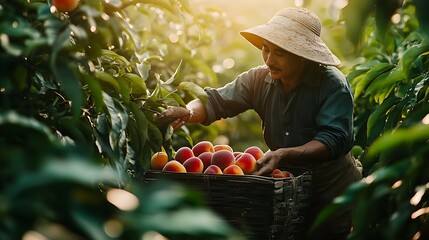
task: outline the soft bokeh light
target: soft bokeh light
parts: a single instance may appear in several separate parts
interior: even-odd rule
[[[36,231],[28,231],[22,236],[22,240],[47,240],[49,239],[45,237],[45,236],[40,233]]]
[[[116,220],[110,220],[104,223],[104,230],[106,234],[110,237],[115,238],[119,237],[122,233],[123,231],[123,227],[122,223]]]
[[[222,65],[224,65],[222,66],[226,69],[230,69],[234,67],[235,63],[234,59],[230,58],[228,58],[224,60]]]
[[[392,23],[397,24],[400,22],[401,16],[401,15],[397,13],[393,15],[392,15],[391,19]]]
[[[148,231],[150,232],[146,232],[142,237],[142,240],[168,240],[168,239],[164,237],[164,236],[157,232],[153,231]]]
[[[120,189],[112,189],[108,191],[107,196],[107,200],[121,210],[126,211],[131,211],[135,209],[139,206],[139,202],[138,198],[134,195],[124,190]]]
[[[426,125],[429,125],[429,114],[428,114],[422,119],[422,123]]]

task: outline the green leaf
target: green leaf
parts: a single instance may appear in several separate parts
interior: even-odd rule
[[[204,103],[206,103],[208,98],[208,96],[204,89],[192,82],[182,82],[178,85],[178,89],[180,90],[184,90],[188,92],[194,97],[198,98],[199,99]]]
[[[151,64],[149,62],[145,61],[136,64],[137,70],[140,75],[145,82],[147,80],[149,76],[149,72],[151,69]]]
[[[414,126],[407,129],[399,129],[394,132],[390,134],[387,133],[375,141],[369,149],[368,155],[372,157],[384,151],[388,151],[392,149],[399,148],[403,145],[412,144],[412,143],[424,141],[425,143],[429,138],[429,126],[424,124],[418,124]]]
[[[51,68],[56,80],[61,86],[67,98],[71,100],[72,112],[75,117],[79,116],[81,111],[80,111],[83,101],[83,97],[82,88],[80,82],[80,76],[79,72],[78,67],[75,62],[69,62],[64,60],[60,60],[55,62],[51,62]]]
[[[120,88],[118,83],[114,77],[110,74],[102,71],[95,71],[95,77],[100,80],[109,84],[113,87],[114,87],[115,90],[119,92]]]
[[[368,140],[369,144],[371,142],[377,137],[381,134],[384,127],[387,113],[392,107],[393,106],[401,100],[400,98],[396,97],[392,97],[385,99],[385,101],[381,103],[379,107],[369,116],[367,124],[367,132]],[[378,126],[378,129],[376,129],[376,126]]]
[[[383,73],[384,73],[391,70],[395,66],[389,63],[380,63],[366,73],[362,79],[360,79],[355,88],[355,99],[358,99],[362,93],[363,94],[366,90],[367,88],[372,82],[375,79]]]
[[[421,55],[428,51],[429,51],[429,44],[422,44],[420,45],[412,46],[405,51],[403,55],[399,61],[398,65],[400,65],[407,79],[409,79],[413,76],[410,76],[411,64]]]
[[[123,79],[127,80],[130,84],[131,88],[131,93],[132,95],[136,95],[140,97],[146,97],[147,95],[147,88],[144,79],[137,75],[132,73],[126,73],[122,75]]]
[[[168,80],[163,83],[164,84],[166,85],[174,83],[176,85],[178,85],[178,83],[182,78],[180,75],[179,77],[180,73],[180,72],[182,64],[182,60],[181,60],[173,75]]]

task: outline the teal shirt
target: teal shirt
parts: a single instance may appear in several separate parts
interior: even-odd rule
[[[209,97],[206,106],[207,118],[204,124],[208,125],[216,120],[235,116],[252,108],[261,117],[265,142],[271,150],[302,145],[312,140],[317,140],[323,143],[330,151],[333,159],[338,159],[350,151],[353,141],[353,95],[349,84],[346,78],[337,68],[330,66],[322,66],[314,64],[308,64],[299,83],[290,94],[286,96],[283,83],[270,77],[268,68],[264,66],[253,68],[239,76],[233,81],[218,89],[210,88],[205,89]]]

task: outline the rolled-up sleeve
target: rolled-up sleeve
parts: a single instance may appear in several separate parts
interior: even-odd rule
[[[240,75],[233,81],[220,88],[205,88],[205,90],[208,95],[208,100],[205,106],[205,108],[207,115],[206,121],[201,124],[208,125],[213,122],[222,118],[226,118],[235,116],[251,108],[252,108],[253,90],[253,85],[256,80],[257,75],[256,70],[252,69],[247,72],[245,72]]]
[[[333,158],[336,158],[347,153],[351,148],[354,140],[353,131],[353,97],[347,84],[342,84],[326,93],[326,98],[322,101],[320,110],[316,120],[316,123],[319,128],[314,138],[314,139],[323,143],[330,151]]]

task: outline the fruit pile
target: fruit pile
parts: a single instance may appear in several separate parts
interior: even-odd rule
[[[256,170],[257,161],[263,157],[264,153],[259,147],[255,146],[248,147],[245,151],[242,152],[234,151],[230,145],[214,145],[209,141],[200,141],[191,148],[185,146],[178,149],[175,153],[173,159],[169,159],[167,154],[164,152],[158,152],[153,155],[151,159],[151,169],[166,172],[193,173],[214,174],[222,174],[245,175],[250,174]],[[276,169],[272,172],[271,176],[275,178],[285,178],[292,177],[291,173],[287,171],[283,171]]]

